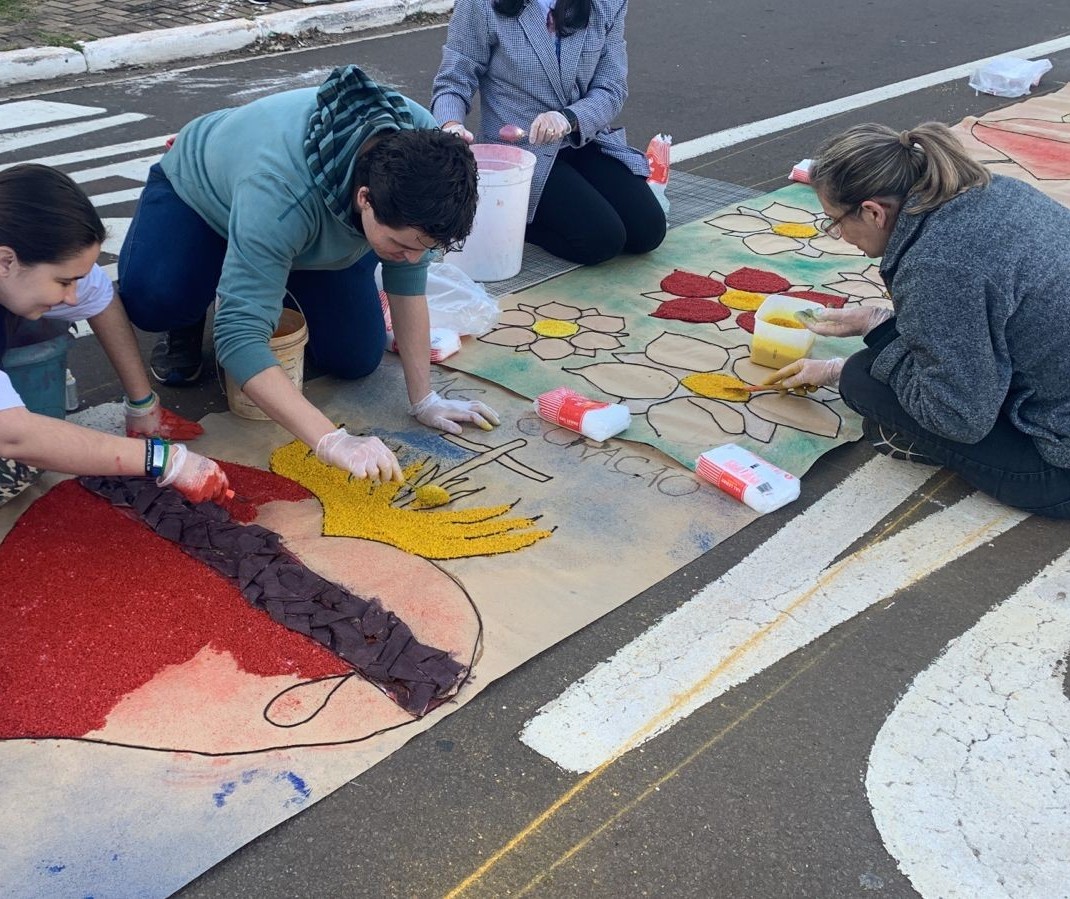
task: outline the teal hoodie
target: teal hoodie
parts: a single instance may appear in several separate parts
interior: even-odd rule
[[[287,279],[291,270],[347,268],[371,249],[363,235],[353,225],[353,170],[360,147],[374,133],[401,128],[436,129],[434,117],[416,103],[368,82],[355,66],[337,70],[323,87],[289,91],[259,99],[245,106],[217,111],[193,120],[183,128],[160,164],[179,197],[229,242],[217,291],[214,337],[218,361],[240,385],[278,362],[267,345],[280,320]],[[323,125],[325,87],[360,77],[358,89],[378,91],[379,95],[369,107],[369,119],[349,135],[352,140],[336,148],[336,132]],[[412,296],[425,294],[428,257],[417,263],[383,262],[383,288],[390,293]],[[319,162],[331,154],[338,154],[314,174],[309,159]],[[390,97],[403,108],[383,112]]]

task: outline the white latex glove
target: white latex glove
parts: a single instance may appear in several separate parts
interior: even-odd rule
[[[183,444],[174,444],[170,446],[167,464],[164,475],[157,479],[157,484],[162,487],[172,486],[192,502],[198,503],[208,500],[218,502],[224,499],[228,492],[228,479],[222,470],[213,460],[190,451]]]
[[[528,131],[528,139],[530,144],[544,144],[553,142],[562,138],[569,134],[571,130],[569,123],[565,116],[557,111],[549,111],[540,114],[533,120]]]
[[[841,358],[834,358],[826,360],[816,360],[804,358],[791,363],[763,380],[763,384],[790,389],[797,388],[814,389],[825,386],[830,387],[837,386],[845,360]]]
[[[441,126],[441,130],[445,132],[454,134],[460,137],[467,143],[471,144],[474,140],[474,135],[464,127],[462,123],[454,121],[450,121]]]
[[[359,478],[369,478],[374,481],[403,481],[403,475],[396,457],[379,438],[350,435],[343,427],[321,437],[315,449],[315,454],[320,461],[347,471]]]
[[[151,401],[141,406],[132,404],[128,398],[124,398],[124,406],[126,433],[128,437],[146,437],[155,436],[170,440],[191,440],[203,434],[203,428],[198,423],[187,420],[162,406],[156,393],[151,392]]]
[[[849,306],[839,309],[826,307],[814,310],[807,309],[796,313],[797,319],[813,332],[820,335],[841,337],[864,336],[875,327],[893,316],[892,310],[884,307],[872,306]]]
[[[435,391],[431,391],[428,395],[410,407],[410,414],[424,425],[454,434],[462,433],[460,422],[472,422],[485,431],[499,424],[499,417],[491,408],[479,401],[452,400],[444,399]]]

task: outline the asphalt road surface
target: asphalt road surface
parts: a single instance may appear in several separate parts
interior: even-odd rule
[[[915,678],[939,660],[954,661],[947,648],[1070,547],[1070,525],[1024,516],[974,546],[961,546],[819,637],[792,651],[595,775],[570,774],[517,739],[524,723],[581,677],[743,561],[776,543],[810,507],[829,517],[846,514],[837,489],[871,460],[871,451],[854,444],[829,453],[805,478],[802,500],[752,525],[621,608],[490,686],[473,701],[351,783],[222,862],[178,894],[184,897],[546,896],[551,897],[902,897],[919,895],[900,867],[908,847],[932,841],[894,807],[878,807],[866,778],[878,758],[874,746]],[[679,144],[1068,35],[1070,10],[1065,1],[978,4],[965,0],[800,4],[736,0],[633,3],[628,23],[631,95],[622,120],[636,146],[665,131]],[[1,163],[76,153],[62,166],[111,166],[87,184],[94,196],[116,194],[104,213],[118,222],[130,214],[143,162],[125,165],[113,147],[172,133],[192,116],[289,87],[314,84],[333,66],[352,62],[426,103],[445,31],[436,27],[283,54],[7,90],[0,99],[37,99],[105,108],[114,119],[107,127],[36,145],[0,147]],[[972,92],[962,77],[870,105],[807,121],[680,162],[677,169],[765,190],[783,185],[789,168],[831,134],[855,122],[877,120],[902,128],[930,118],[952,123],[1007,102]],[[893,496],[886,513],[828,552],[838,558],[899,534],[901,558],[920,552],[941,533],[911,530],[971,499],[969,488],[944,474],[895,495],[899,468],[884,466],[875,477]],[[970,859],[942,846],[929,862],[908,862],[924,884],[952,884],[920,895],[1008,895],[1046,897],[1070,896],[1070,842],[1067,851],[1000,870],[998,853],[984,858],[1005,886],[978,894],[967,877]],[[1054,67],[1038,90],[1054,90],[1070,80],[1070,51],[1050,54]],[[959,816],[1007,815],[995,798],[961,807]],[[1040,817],[1065,823],[1070,802],[1065,791]],[[1020,768],[1023,757],[1010,739],[995,768]],[[900,835],[892,846],[874,821],[901,820]],[[220,407],[203,398],[184,401],[186,415]],[[1066,682],[1048,708],[1066,721]],[[1058,761],[1067,776],[1065,729]],[[1068,645],[1062,646],[1055,668],[1064,672]]]

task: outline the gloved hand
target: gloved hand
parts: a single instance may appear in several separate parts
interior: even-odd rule
[[[467,143],[471,144],[474,140],[474,135],[464,127],[462,123],[454,121],[450,121],[441,126],[441,130],[445,132],[454,134],[460,137]]]
[[[369,478],[375,481],[403,481],[403,474],[395,456],[379,438],[350,435],[343,427],[321,437],[315,449],[316,456],[320,461],[347,471],[359,478]]]
[[[482,402],[444,399],[433,390],[427,396],[411,406],[409,412],[424,425],[454,434],[463,433],[459,422],[472,422],[485,431],[499,424],[499,418],[496,412]]]
[[[126,432],[128,437],[159,437],[171,440],[191,440],[203,434],[203,427],[196,423],[183,418],[161,406],[158,396],[154,391],[151,395],[151,402],[144,405],[133,405],[128,398],[124,399]]]
[[[813,310],[809,309],[796,313],[796,317],[810,330],[818,335],[839,337],[864,336],[875,327],[893,316],[893,310],[884,307],[872,306],[848,306],[840,309],[827,307]]]
[[[543,144],[550,143],[564,137],[570,133],[571,127],[567,119],[560,111],[548,111],[536,116],[528,130],[528,139],[530,144]]]
[[[826,360],[800,359],[789,364],[763,380],[763,384],[790,389],[805,388],[809,391],[823,386],[834,387],[838,385],[839,379],[845,360],[839,357]]]
[[[160,487],[172,486],[186,496],[191,502],[198,503],[208,500],[218,502],[225,498],[229,486],[227,476],[213,460],[190,451],[183,444],[173,444],[170,448],[165,474],[156,480]]]

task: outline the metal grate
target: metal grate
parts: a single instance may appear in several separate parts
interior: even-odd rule
[[[723,208],[756,196],[759,192],[742,186],[673,170],[666,191],[670,203],[669,228],[689,223],[709,216]],[[496,282],[488,282],[483,285],[491,296],[499,297],[526,288],[581,266],[563,260],[532,244],[525,244],[522,269],[516,277]]]

